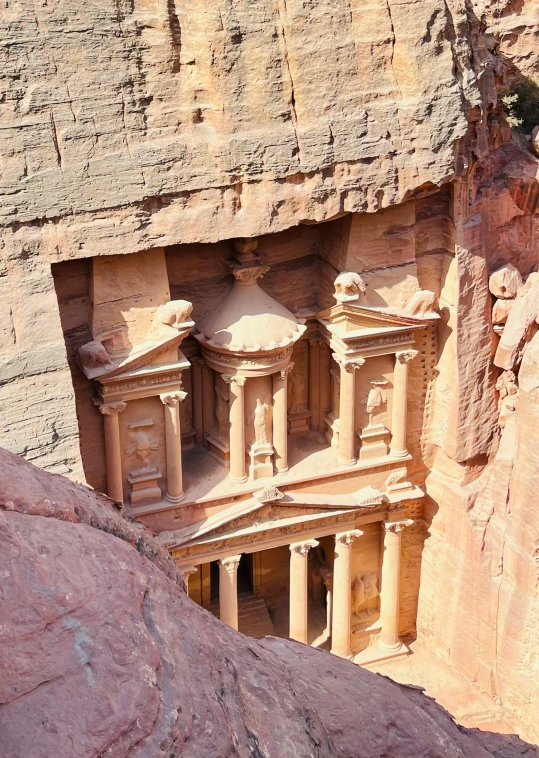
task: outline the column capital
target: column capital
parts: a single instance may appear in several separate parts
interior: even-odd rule
[[[108,416],[115,415],[124,411],[126,407],[126,402],[120,401],[115,402],[105,403],[96,403],[99,410],[103,415]]]
[[[276,373],[276,375],[279,375],[282,380],[285,380],[294,367],[295,363],[291,361],[288,365]]]
[[[306,556],[311,548],[316,548],[319,544],[318,540],[306,540],[302,542],[292,543],[289,545],[290,553]]]
[[[226,570],[229,575],[234,575],[238,568],[241,558],[241,554],[239,555],[233,556],[222,559],[219,559],[219,563],[220,567]]]
[[[205,361],[202,357],[198,356],[195,356],[189,359],[192,366],[198,366],[202,367],[207,365]]]
[[[164,393],[159,395],[161,402],[165,405],[172,406],[176,406],[179,402],[184,400],[188,393],[180,390],[179,392],[169,393]]]
[[[399,362],[404,364],[409,362],[415,358],[419,353],[419,351],[411,349],[412,350],[400,351],[396,352],[396,358]]]
[[[323,343],[323,341],[320,337],[316,337],[314,338],[310,338],[308,341],[310,346],[319,348]]]
[[[356,529],[345,532],[335,534],[335,541],[336,545],[340,544],[342,545],[344,544],[348,545],[352,544],[353,540],[363,535],[364,533],[362,530]]]
[[[191,574],[192,574],[196,573],[198,569],[196,566],[181,566],[183,567],[179,567],[179,571],[182,575],[185,581]]]
[[[403,520],[391,522],[386,520],[383,525],[386,532],[397,534],[401,532],[406,527],[412,526],[415,522],[411,519],[403,519]]]
[[[341,367],[341,368],[350,373],[356,370],[361,368],[364,364],[366,359],[359,356],[351,360],[348,360],[336,353],[331,353],[334,359]]]
[[[222,379],[228,384],[234,384],[240,387],[244,386],[247,379],[246,377],[239,375],[230,375],[222,374]]]

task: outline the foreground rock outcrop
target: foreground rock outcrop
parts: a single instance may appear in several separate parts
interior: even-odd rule
[[[328,654],[285,640],[269,638],[259,642],[236,633],[186,598],[180,577],[169,558],[142,527],[125,518],[109,500],[57,476],[45,473],[4,451],[0,455],[1,526],[0,551],[2,597],[0,663],[4,673],[0,687],[0,740],[4,758],[76,756],[221,757],[226,756],[393,756],[444,758],[539,755],[539,751],[514,738],[459,729],[445,712],[417,690],[402,687]]]

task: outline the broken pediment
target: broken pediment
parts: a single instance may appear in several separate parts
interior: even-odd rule
[[[375,307],[356,304],[344,301],[318,314],[317,320],[329,329],[333,328],[337,331],[367,331],[371,334],[384,333],[388,331],[396,331],[425,328],[422,320],[411,317],[394,314]]]
[[[92,304],[91,326],[93,339],[79,348],[79,363],[87,378],[103,380],[128,373],[143,366],[175,363],[178,358],[178,347],[195,324],[190,317],[192,306],[190,302],[183,300],[171,300],[163,249],[128,256],[118,255],[95,259],[92,264],[91,296]]]

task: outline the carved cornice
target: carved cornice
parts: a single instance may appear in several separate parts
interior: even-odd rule
[[[349,531],[335,534],[335,545],[352,545],[353,540],[363,535],[364,534],[363,530],[355,529]]]
[[[219,560],[220,568],[224,568],[231,577],[236,573],[241,559],[241,555],[233,556]]]
[[[411,519],[402,519],[404,520],[393,522],[384,522],[384,529],[388,532],[394,534],[399,534],[406,527],[412,526],[415,522]]]
[[[410,342],[412,338],[411,332],[403,332],[401,333],[391,333],[386,335],[382,335],[374,337],[357,338],[344,340],[347,347],[352,350],[357,349],[363,349],[375,347],[380,347],[402,342]]]
[[[306,556],[311,548],[317,547],[320,543],[316,540],[309,540],[301,542],[289,544],[289,548],[291,553],[299,555]]]
[[[171,373],[139,378],[138,379],[130,377],[126,379],[111,380],[110,384],[103,384],[100,392],[104,395],[120,393],[126,391],[146,388],[154,385],[167,384],[173,382],[181,382],[182,368]]]
[[[118,402],[104,403],[96,403],[99,410],[104,416],[108,416],[115,415],[124,411],[126,407],[126,403],[122,401],[116,401]]]
[[[273,364],[277,364],[285,360],[288,355],[291,355],[293,346],[286,347],[278,350],[268,351],[262,351],[254,353],[245,354],[240,352],[232,354],[216,348],[205,345],[202,350],[204,357],[215,365],[230,366],[231,369],[244,367],[248,368],[267,367],[269,370]]]
[[[408,351],[397,352],[396,357],[399,362],[403,364],[407,363],[414,359],[420,352],[416,350],[406,350]]]
[[[180,391],[173,393],[168,393],[160,394],[159,396],[162,403],[169,406],[176,406],[187,397],[187,392]]]

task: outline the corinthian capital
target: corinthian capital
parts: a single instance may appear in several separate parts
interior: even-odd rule
[[[103,415],[108,416],[114,415],[120,413],[124,411],[126,407],[126,403],[121,401],[106,403],[101,403],[97,404],[99,410]]]
[[[179,402],[183,401],[187,395],[187,393],[183,391],[172,393],[168,393],[160,394],[160,398],[162,403],[169,406],[175,406],[179,404]]]
[[[384,527],[386,531],[395,534],[402,532],[405,527],[412,526],[414,522],[412,519],[402,519],[404,520],[393,522],[384,522]]]
[[[397,352],[396,355],[397,360],[401,363],[407,363],[414,359],[418,354],[419,351],[415,350],[409,350],[405,351]]]
[[[363,535],[365,533],[361,530],[357,529],[353,529],[346,532],[340,533],[335,534],[335,541],[336,545],[348,545],[352,544],[353,540]]]
[[[240,563],[241,555],[236,555],[219,560],[220,567],[226,570],[229,575],[233,576],[236,572]]]
[[[278,372],[282,380],[286,380],[288,375],[291,371],[295,365],[294,362],[290,362],[286,367],[282,369]]]
[[[333,353],[332,355],[334,359],[344,370],[348,372],[352,372],[356,370],[361,368],[365,363],[365,359],[359,356],[351,360],[347,360],[343,357],[336,353]]]
[[[234,384],[240,387],[244,386],[246,381],[246,377],[239,375],[227,375],[223,374],[222,377],[226,384]]]
[[[320,543],[316,540],[304,540],[306,541],[290,544],[289,547],[291,552],[299,555],[306,556],[311,548],[315,548]]]

